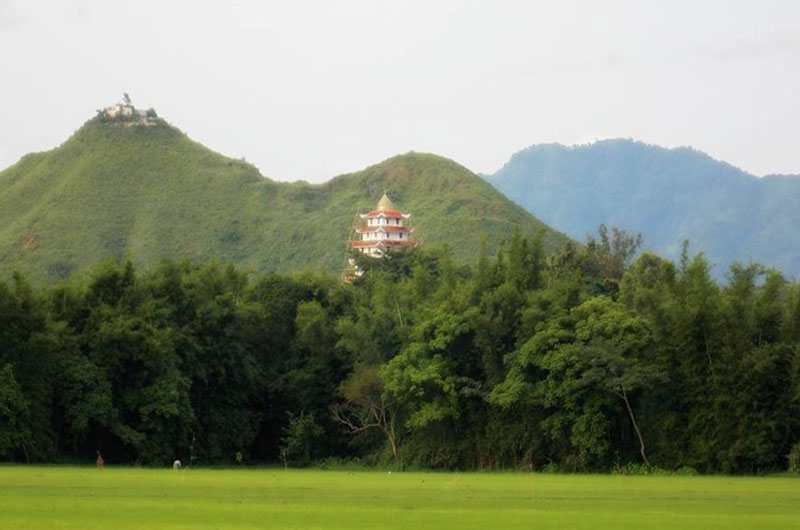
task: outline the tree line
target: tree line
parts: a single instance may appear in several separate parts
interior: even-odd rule
[[[382,260],[359,259],[365,275],[350,285],[321,272],[256,276],[231,266],[165,262],[153,270],[137,272],[130,261],[106,260],[88,274],[56,286],[34,287],[20,274],[0,283],[0,459],[26,462],[89,462],[99,451],[108,463],[162,465],[178,458],[191,465],[282,463],[295,466],[331,458],[377,464],[449,469],[605,470],[637,466],[733,473],[758,473],[786,469],[800,460],[800,285],[758,265],[733,265],[723,285],[714,280],[703,254],[689,255],[687,244],[678,264],[648,253],[637,255],[641,239],[602,226],[597,236],[545,258],[539,238],[527,239],[517,232],[491,256],[485,243],[474,266],[455,265],[444,248],[393,254]]]

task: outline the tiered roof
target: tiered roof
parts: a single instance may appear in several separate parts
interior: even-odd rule
[[[360,218],[365,220],[363,224],[355,229],[356,233],[360,235],[359,239],[350,240],[349,244],[351,248],[373,257],[379,257],[388,249],[414,248],[419,243],[411,237],[413,230],[403,224],[403,220],[409,218],[411,214],[406,214],[396,209],[385,192],[378,202],[375,209],[365,214],[360,214]],[[393,223],[377,224],[369,224],[371,220],[378,218],[394,219]]]
[[[404,219],[410,217],[410,214],[404,214],[398,210],[397,211],[386,193],[384,193],[374,210],[372,210],[366,214],[361,214],[360,217],[368,219],[373,218],[382,218],[380,217],[399,219]]]

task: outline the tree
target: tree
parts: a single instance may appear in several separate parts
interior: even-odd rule
[[[398,453],[397,404],[384,391],[384,381],[379,377],[379,366],[360,366],[340,386],[339,391],[343,401],[332,406],[332,416],[352,434],[357,434],[372,429],[377,429],[383,434],[390,446],[394,459],[398,462]]]
[[[645,464],[650,465],[646,454],[644,438],[635,416],[630,397],[634,392],[648,389],[653,383],[665,380],[665,373],[656,365],[643,357],[652,346],[651,337],[646,321],[642,318],[628,312],[620,305],[605,298],[594,298],[576,308],[575,312],[579,319],[576,329],[576,337],[583,350],[582,354],[579,358],[582,378],[586,385],[593,385],[611,392],[623,401],[640,445],[640,453]]]
[[[521,235],[518,227],[516,227],[507,252],[508,259],[507,268],[507,279],[518,289],[522,290],[537,289],[541,286],[544,262],[542,246],[542,241],[543,230],[531,241]]]
[[[23,451],[27,462],[29,461],[28,448],[32,437],[30,429],[27,427],[29,418],[28,404],[20,386],[15,379],[13,367],[10,363],[6,363],[0,370],[0,455],[11,456],[17,451]]]
[[[588,258],[589,274],[597,274],[603,282],[604,291],[612,295],[616,294],[625,271],[630,265],[642,242],[641,234],[632,235],[623,230],[611,227],[611,235],[605,224],[601,224],[598,229],[598,238],[591,236],[587,238],[586,251]]]
[[[398,402],[408,411],[406,425],[410,429],[423,429],[447,418],[454,418],[457,414],[457,391],[453,375],[450,370],[446,359],[440,354],[431,352],[424,344],[414,342],[380,369],[380,376],[385,382],[386,399]]]
[[[312,450],[314,444],[325,431],[316,422],[313,414],[302,411],[296,415],[291,412],[287,412],[288,420],[287,424],[283,431],[280,448],[285,461],[288,459],[295,459],[304,466],[311,462]]]
[[[162,464],[180,456],[204,465],[230,463],[236,454],[250,462],[276,461],[282,454],[296,463],[369,452],[428,467],[536,469],[553,463],[566,470],[606,469],[623,459],[674,468],[688,464],[703,471],[761,472],[785,469],[785,458],[800,438],[800,288],[776,272],[754,265],[732,267],[727,285],[717,285],[703,256],[684,253],[678,266],[647,252],[630,264],[635,241],[606,231],[590,251],[574,246],[543,265],[533,244],[517,234],[492,258],[483,250],[475,272],[453,263],[438,250],[397,255],[387,267],[380,259],[359,283],[343,285],[325,274],[266,275],[251,285],[246,274],[234,268],[167,262],[151,272],[136,272],[130,262],[105,261],[89,275],[52,288],[33,288],[19,274],[0,286],[0,458],[47,461],[84,459],[99,449],[113,461]],[[603,262],[613,277],[623,274],[617,290],[599,280]]]
[[[53,382],[54,391],[53,418],[57,431],[58,443],[66,443],[74,452],[87,442],[92,431],[98,429],[109,430],[115,419],[111,384],[104,370],[92,361],[81,351],[78,337],[63,320],[49,324],[47,333],[43,338],[46,347],[55,352],[53,366],[57,375]]]
[[[614,420],[612,402],[607,396],[614,396],[621,401],[637,438],[642,459],[649,465],[643,434],[635,413],[634,395],[664,377],[661,370],[646,357],[652,342],[647,322],[606,297],[593,298],[570,310],[564,308],[567,299],[551,299],[552,293],[533,305],[525,319],[533,334],[508,357],[510,365],[505,381],[495,387],[489,400],[505,408],[527,403],[529,407],[544,407],[545,411],[541,424],[544,434],[555,442],[553,452],[558,451],[558,440],[569,439],[575,453],[560,456],[570,467],[582,468],[593,462],[601,463],[608,453],[608,429]]]

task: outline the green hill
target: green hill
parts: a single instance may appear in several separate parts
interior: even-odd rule
[[[358,210],[370,209],[386,189],[397,206],[412,214],[411,222],[424,246],[447,243],[456,260],[473,260],[484,234],[494,244],[518,226],[523,233],[534,234],[545,225],[507,199],[479,177],[458,164],[435,155],[411,153],[395,157],[356,173],[336,177],[325,184],[281,183],[264,178],[255,167],[243,161],[226,158],[202,146],[160,119],[152,127],[94,119],[86,123],[64,144],[48,152],[27,155],[0,174],[0,275],[18,269],[37,280],[55,281],[85,269],[109,255],[132,258],[138,266],[149,267],[166,258],[206,261],[231,261],[255,271],[288,271],[310,267],[335,271],[343,265],[347,238]],[[545,247],[550,251],[568,239],[546,228]]]

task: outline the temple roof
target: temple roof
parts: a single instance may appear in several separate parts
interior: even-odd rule
[[[377,204],[376,211],[381,212],[393,211],[395,209],[391,201],[388,196],[385,191],[383,195]]]
[[[365,214],[361,214],[360,217],[363,218],[379,218],[383,217],[387,218],[404,219],[410,217],[410,214],[403,214],[402,212],[395,210],[381,211],[373,210]]]
[[[406,214],[396,209],[388,197],[387,193],[384,193],[374,209],[365,214],[358,214],[362,219],[383,218],[405,219],[410,217],[410,214]]]

